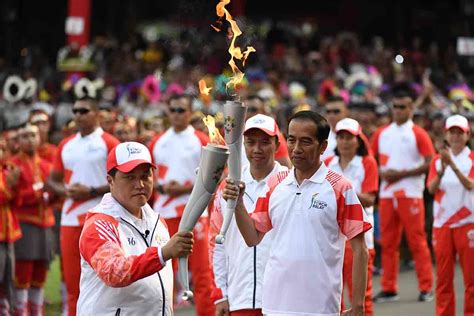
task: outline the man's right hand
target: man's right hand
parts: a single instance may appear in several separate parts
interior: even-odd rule
[[[177,232],[162,248],[162,253],[164,261],[174,258],[186,256],[192,251],[194,241],[192,232]]]
[[[227,178],[225,187],[224,187],[222,196],[226,201],[230,199],[231,200],[241,200],[245,191],[245,183],[241,182],[237,184],[234,180],[230,179],[228,179]]]
[[[221,302],[217,304],[216,305],[216,316],[229,316],[230,312],[229,311],[229,304],[227,300]]]

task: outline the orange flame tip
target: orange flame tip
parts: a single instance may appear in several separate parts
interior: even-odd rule
[[[221,145],[225,145],[225,141],[224,139],[215,125],[215,120],[213,116],[209,115],[208,114],[206,118],[204,116],[203,121],[206,126],[208,130],[211,145],[212,144]]]
[[[204,79],[201,79],[199,82],[199,89],[201,94],[204,95],[209,96],[209,93],[212,89],[212,87],[207,87]]]

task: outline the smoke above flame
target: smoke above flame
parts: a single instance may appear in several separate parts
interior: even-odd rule
[[[236,46],[236,40],[242,33],[242,32],[236,22],[228,11],[225,7],[232,0],[221,0],[216,7],[216,12],[219,18],[219,22],[224,17],[229,23],[231,27],[232,33],[232,37],[228,51],[231,56],[230,60],[228,62],[232,70],[233,74],[229,81],[226,85],[227,88],[231,87],[235,89],[238,84],[242,81],[244,77],[244,73],[240,70],[235,61],[239,59],[242,63],[242,66],[244,66],[249,54],[256,51],[254,47],[248,46],[243,53],[239,46]],[[216,31],[220,31],[220,29],[214,26],[212,26]]]
[[[215,125],[215,120],[213,116],[209,115],[207,115],[207,116],[203,118],[203,121],[206,126],[208,130],[210,141],[211,144],[224,145],[226,144],[224,139]]]

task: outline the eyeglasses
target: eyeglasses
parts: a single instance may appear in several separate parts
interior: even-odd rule
[[[327,109],[326,112],[326,114],[340,114],[341,112],[341,110],[339,109]]]
[[[400,105],[394,104],[392,105],[393,109],[396,109],[403,110],[407,109],[407,106],[405,105]]]
[[[186,112],[187,110],[183,108],[177,107],[176,108],[172,107],[168,110],[172,113],[176,113],[181,114]]]
[[[252,106],[253,107],[248,107],[247,110],[247,112],[251,113],[255,113],[259,110],[257,108]]]
[[[75,108],[77,109],[73,109],[72,112],[74,115],[77,114],[83,115],[87,114],[91,111],[90,109],[82,108]]]

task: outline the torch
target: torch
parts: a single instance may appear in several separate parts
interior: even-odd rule
[[[229,178],[238,183],[241,179],[242,142],[244,126],[245,126],[245,119],[247,108],[242,102],[232,101],[227,101],[224,106],[224,111],[225,121],[224,125],[225,133],[225,140],[230,152],[229,161]],[[237,201],[235,200],[228,200],[226,209],[223,212],[223,223],[219,235],[216,236],[216,243],[223,244],[224,240],[235,210]]]
[[[209,203],[212,196],[216,189],[226,164],[229,153],[227,147],[221,145],[209,144],[205,147],[203,147],[198,171],[197,178],[192,191],[188,202],[184,210],[179,226],[178,232],[188,231],[192,231],[201,215]],[[178,271],[179,279],[184,290],[183,295],[184,300],[192,299],[193,295],[189,288],[188,269],[188,257],[179,257],[179,262]]]

